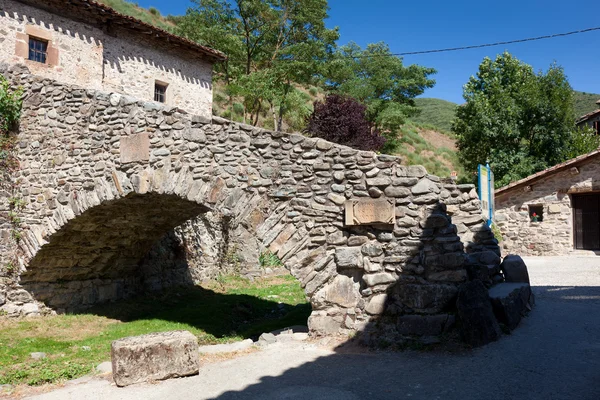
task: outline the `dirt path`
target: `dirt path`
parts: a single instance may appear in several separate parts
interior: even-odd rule
[[[600,400],[600,258],[527,258],[537,303],[535,310],[513,334],[482,348],[460,353],[422,352],[380,353],[340,353],[311,344],[279,344],[241,357],[203,365],[199,376],[153,384],[145,384],[119,389],[106,380],[96,378],[84,383],[68,385],[61,389],[32,398],[41,400],[90,399],[107,400],[114,399],[141,400],[164,399],[309,399],[313,400],[394,399],[484,399],[493,400],[522,399],[561,399]]]

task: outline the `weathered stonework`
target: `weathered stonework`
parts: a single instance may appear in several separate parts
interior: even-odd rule
[[[106,32],[93,26],[62,15],[57,15],[15,0],[2,0],[0,7],[0,61],[11,64],[24,63],[33,74],[70,84],[80,85],[86,88],[122,93],[147,101],[153,101],[155,81],[168,84],[166,103],[208,118],[212,115],[212,62],[185,57],[174,47],[170,50],[162,49],[145,39],[143,34],[135,34],[116,25]],[[28,60],[28,39],[30,35],[48,41],[49,45],[48,64]]]
[[[497,278],[501,255],[497,244],[481,216],[480,204],[473,185],[458,185],[431,175],[421,166],[402,166],[398,157],[357,150],[303,135],[274,132],[217,118],[210,120],[170,108],[96,90],[83,89],[34,76],[21,67],[1,70],[13,83],[26,89],[18,139],[20,195],[26,204],[21,213],[24,222],[20,279],[8,279],[0,291],[8,300],[0,309],[11,315],[26,315],[33,298],[57,310],[73,310],[151,290],[196,282],[218,270],[234,248],[244,263],[255,264],[261,251],[273,251],[301,283],[314,308],[308,324],[314,334],[343,334],[364,329],[383,316],[392,316],[397,334],[411,336],[409,326],[415,326],[413,334],[449,328],[448,312],[454,310],[458,285],[474,277],[490,283]],[[370,197],[369,189],[375,187],[396,203],[394,224],[347,226],[344,220],[344,201]],[[122,143],[139,134],[149,135],[149,157],[122,157]],[[441,318],[397,321],[397,315],[437,315]]]
[[[568,169],[556,172],[525,186],[520,186],[501,191],[496,197],[495,223],[499,228],[503,238],[501,245],[505,252],[523,255],[565,255],[574,250],[572,195],[599,191],[597,180],[600,175],[600,157],[594,156]],[[532,222],[528,210],[529,205],[543,206],[543,222]]]

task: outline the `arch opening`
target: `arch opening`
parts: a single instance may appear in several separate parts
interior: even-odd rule
[[[21,285],[38,300],[58,311],[74,311],[87,308],[96,304],[130,297],[149,287],[150,283],[157,279],[167,279],[170,286],[190,284],[191,280],[185,264],[171,270],[167,274],[147,264],[147,253],[166,235],[185,222],[209,211],[208,207],[177,196],[151,193],[143,194],[132,193],[120,199],[109,201],[88,210],[66,223],[60,230],[53,234],[30,261],[26,272],[21,277]]]

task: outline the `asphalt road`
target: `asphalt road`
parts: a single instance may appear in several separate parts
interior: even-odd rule
[[[337,400],[370,399],[458,399],[462,400],[557,399],[600,400],[600,258],[561,257],[557,258],[528,258],[529,271],[537,302],[536,307],[513,334],[482,348],[459,353],[415,352],[346,354],[307,344],[278,344],[255,353],[233,359],[203,365],[199,376],[156,383],[117,388],[106,380],[94,379],[86,383],[70,384],[61,389],[31,398],[43,400],[86,399],[108,400],[113,399],[141,400],[164,399],[287,399]]]

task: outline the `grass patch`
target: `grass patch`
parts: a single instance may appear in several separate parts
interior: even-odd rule
[[[5,320],[0,322],[0,384],[21,384],[38,385],[72,379],[91,373],[99,363],[110,359],[110,346],[112,341],[124,337],[171,330],[187,330],[196,335],[201,344],[216,344],[257,337],[261,333],[292,325],[305,325],[311,309],[297,280],[290,275],[258,279],[252,282],[239,277],[225,276],[199,287],[180,289],[101,306],[79,315],[64,315],[34,320]],[[35,361],[29,357],[31,352],[45,352],[48,358]]]
[[[98,0],[98,2],[102,3],[112,8],[119,13],[133,17],[147,23],[171,32],[175,29],[175,25],[167,20],[167,19],[160,14],[159,10],[154,7],[147,9],[143,8],[132,2],[125,0]]]

